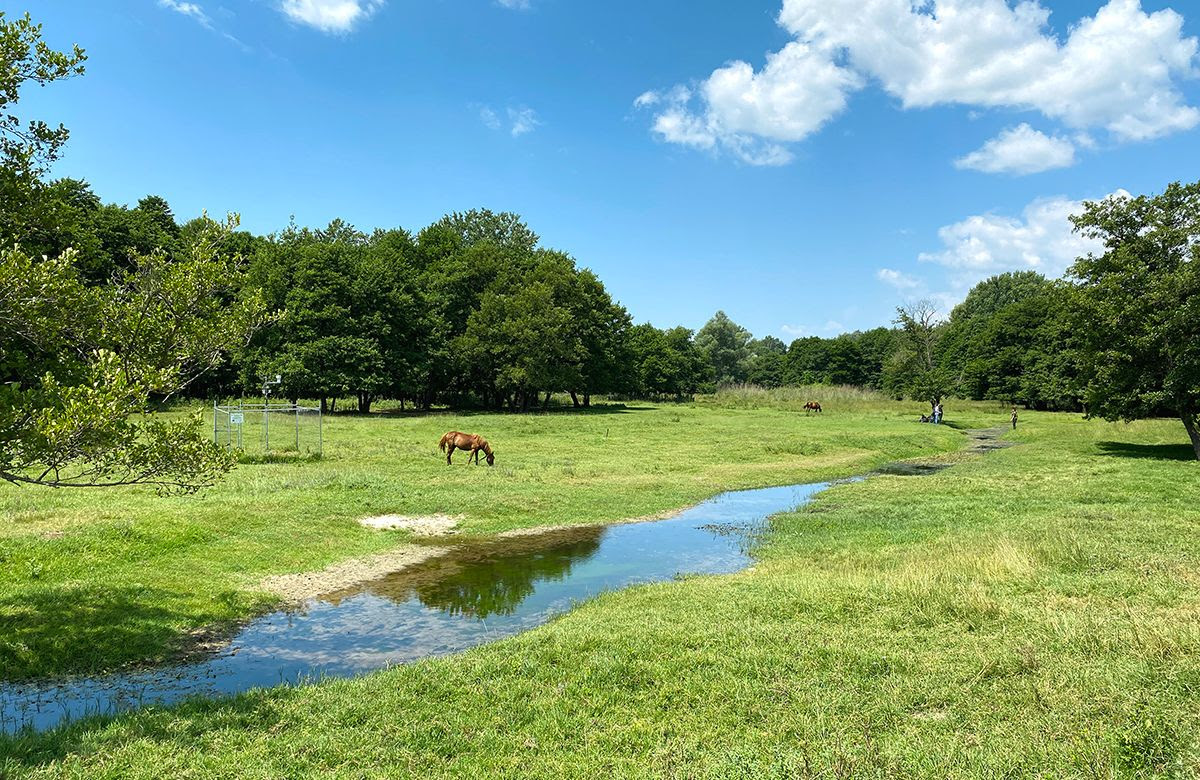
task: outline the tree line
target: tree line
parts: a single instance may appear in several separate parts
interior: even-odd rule
[[[399,228],[365,233],[338,219],[321,229],[293,226],[261,237],[203,216],[180,223],[163,197],[147,196],[132,207],[105,203],[80,179],[48,177],[69,132],[15,114],[22,88],[82,75],[87,55],[77,46],[67,53],[49,49],[29,14],[11,20],[0,11],[0,382],[0,481],[70,487],[151,484],[165,490],[195,491],[232,466],[231,455],[207,444],[193,422],[157,418],[154,407],[177,396],[210,397],[256,391],[263,376],[283,376],[281,392],[291,399],[319,398],[325,408],[348,396],[366,413],[380,397],[425,408],[439,403],[525,411],[546,404],[559,392],[585,408],[596,394],[681,399],[728,384],[855,384],[935,404],[949,394],[1055,409],[1079,409],[1111,420],[1170,415],[1181,419],[1200,459],[1200,184],[1172,184],[1157,196],[1113,197],[1086,205],[1074,221],[1077,232],[1101,242],[1105,251],[1078,259],[1064,280],[1050,281],[1030,272],[999,275],[978,285],[944,320],[925,302],[900,307],[892,326],[821,339],[757,338],[720,311],[698,331],[636,324],[598,278],[563,251],[546,248],[518,215],[481,210],[453,213],[414,233]]]

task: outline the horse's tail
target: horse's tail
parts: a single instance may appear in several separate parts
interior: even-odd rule
[[[442,452],[445,452],[447,447],[448,443],[453,436],[453,432],[448,432],[442,436],[439,442],[439,447]]]

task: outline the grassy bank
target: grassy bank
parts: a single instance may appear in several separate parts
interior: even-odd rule
[[[4,770],[14,776],[299,776],[319,773],[343,777],[902,777],[1184,777],[1200,771],[1200,670],[1200,474],[1171,422],[1116,426],[1051,415],[1030,415],[1016,446],[923,478],[883,477],[836,487],[800,513],[779,517],[754,569],[735,576],[691,579],[606,595],[534,632],[455,657],[402,667],[357,680],[252,695],[82,724],[51,734],[0,744]]]
[[[335,561],[381,552],[404,541],[403,533],[364,530],[355,520],[368,515],[445,513],[460,518],[464,532],[487,534],[520,527],[613,521],[686,506],[723,490],[809,481],[860,472],[886,460],[959,448],[961,437],[949,430],[913,424],[914,410],[877,402],[874,410],[841,411],[836,404],[821,417],[785,411],[642,405],[540,415],[333,416],[326,419],[324,459],[243,464],[218,486],[196,497],[162,498],[149,489],[52,491],[38,488],[0,488],[0,679],[97,670],[166,657],[187,641],[188,631],[243,618],[273,603],[258,585],[269,574],[317,570]],[[447,429],[483,432],[497,448],[497,467],[447,467],[435,444]]]

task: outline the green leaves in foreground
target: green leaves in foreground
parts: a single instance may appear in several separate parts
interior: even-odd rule
[[[17,484],[81,487],[152,484],[166,491],[192,492],[211,483],[231,466],[231,458],[203,439],[196,418],[167,422],[157,419],[150,410],[217,365],[226,351],[242,346],[263,318],[264,307],[258,293],[235,296],[241,280],[240,260],[221,257],[215,247],[237,223],[233,217],[224,226],[208,219],[189,246],[172,258],[161,252],[135,258],[134,268],[104,287],[89,287],[76,274],[71,250],[59,257],[34,259],[15,247],[0,253],[0,430],[0,479]]]

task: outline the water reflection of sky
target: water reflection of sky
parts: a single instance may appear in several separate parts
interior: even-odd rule
[[[10,731],[26,723],[39,730],[87,714],[174,702],[191,695],[220,696],[257,688],[327,677],[353,676],[399,663],[451,653],[527,630],[599,593],[635,584],[669,580],[680,574],[716,574],[737,571],[749,564],[748,546],[769,515],[801,505],[826,485],[818,484],[726,493],[665,521],[563,531],[534,536],[472,544],[418,566],[360,586],[309,601],[300,609],[269,614],[250,622],[223,651],[201,663],[46,683],[0,685],[0,729]]]

